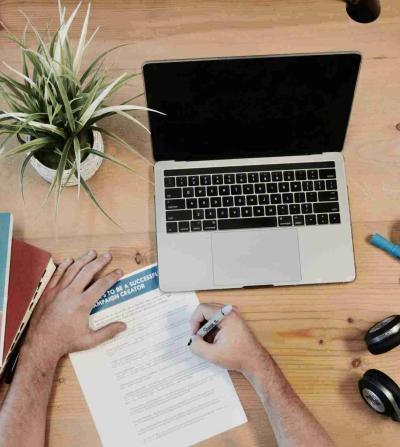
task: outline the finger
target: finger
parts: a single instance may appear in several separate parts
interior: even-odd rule
[[[214,344],[208,343],[204,341],[202,337],[195,335],[191,336],[191,342],[189,342],[190,349],[192,353],[213,363],[217,362],[218,351],[218,347]]]
[[[73,263],[67,270],[64,275],[64,276],[60,282],[60,287],[65,288],[70,285],[76,276],[85,265],[95,259],[97,255],[94,250],[90,250],[82,256]]]
[[[85,265],[79,272],[71,284],[75,290],[81,292],[86,289],[93,279],[95,275],[101,271],[106,265],[110,263],[112,257],[110,253],[104,253],[104,254],[93,260]]]
[[[110,288],[122,277],[123,273],[120,269],[117,269],[107,275],[103,276],[93,283],[93,285],[88,288],[84,293],[85,301],[91,309],[99,298]]]
[[[50,281],[48,285],[49,288],[55,288],[63,277],[66,271],[71,265],[74,261],[72,257],[68,257],[62,261],[58,266]]]
[[[87,344],[87,349],[92,348],[111,339],[121,332],[125,331],[127,327],[125,323],[121,322],[115,322],[111,323],[96,331],[92,331],[88,339]]]
[[[193,334],[197,332],[201,326],[204,320],[209,320],[219,309],[224,306],[221,304],[214,303],[210,304],[200,304],[196,309],[192,315],[190,321],[191,326]]]

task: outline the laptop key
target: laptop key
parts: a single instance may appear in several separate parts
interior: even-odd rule
[[[289,212],[288,205],[278,205],[277,208],[278,211],[278,215],[285,215],[289,214]]]
[[[329,214],[329,220],[330,224],[339,224],[341,223],[340,214],[338,213],[331,213],[333,214]]]
[[[182,187],[188,186],[187,185],[187,177],[177,177],[176,180],[176,185]]]
[[[329,224],[328,223],[328,214],[318,214],[317,217],[317,221],[319,225]]]
[[[274,193],[278,192],[278,187],[276,183],[268,183],[267,186],[267,192],[270,193]]]
[[[259,183],[255,185],[255,193],[258,194],[263,194],[267,191],[266,190],[265,184],[261,183]]]
[[[303,226],[304,224],[304,216],[302,215],[294,215],[293,218],[293,222],[294,226]]]
[[[241,210],[241,216],[244,217],[251,217],[252,215],[252,207],[242,207]]]
[[[185,199],[173,199],[169,200],[166,200],[165,202],[166,210],[172,210],[181,209],[185,209]]]
[[[265,195],[263,194],[258,196],[258,200],[260,205],[268,205],[270,203],[269,199],[269,195],[265,194]]]
[[[273,216],[277,214],[277,212],[276,205],[268,205],[270,206],[265,206],[265,212],[266,216]]]
[[[181,198],[182,196],[182,189],[180,188],[169,188],[165,189],[165,197],[166,199]]]
[[[303,181],[302,183],[302,187],[303,191],[313,191],[313,182],[311,181]]]
[[[248,173],[248,181],[251,183],[255,183],[259,182],[259,174],[256,172],[252,172]]]
[[[221,197],[212,197],[210,200],[211,207],[220,207],[222,206],[222,202]]]
[[[293,181],[295,179],[294,176],[294,171],[284,171],[283,176],[284,180],[289,181]]]
[[[283,203],[293,203],[294,201],[294,197],[292,193],[285,193],[281,195],[283,196],[282,197]]]
[[[246,204],[249,205],[257,205],[257,196],[255,195],[249,195],[247,196],[246,197]]]
[[[319,178],[322,179],[335,179],[336,177],[336,173],[335,169],[320,169],[319,172]]]
[[[180,211],[167,211],[166,214],[166,221],[175,221],[188,220],[192,220],[192,211],[190,210],[182,210]]]
[[[204,219],[204,210],[200,209],[198,209],[193,211],[193,219],[198,220],[200,220]]]
[[[280,183],[279,184],[279,192],[288,192],[289,190],[289,183],[287,182],[282,182]]]
[[[219,208],[217,211],[217,215],[219,219],[222,218],[228,218],[228,208]]]
[[[306,194],[306,198],[307,202],[316,202],[318,201],[318,197],[316,192],[307,192]]]
[[[271,176],[269,172],[263,172],[261,173],[260,174],[260,182],[270,182],[271,180]]]
[[[209,198],[199,198],[198,202],[199,204],[199,208],[208,208],[210,207],[210,203]]]
[[[180,221],[178,224],[179,232],[188,232],[190,231],[189,222],[187,221]]]
[[[317,180],[319,181],[314,181],[314,189],[317,191],[325,190],[325,181],[323,180]]]
[[[218,220],[218,230],[227,230],[255,228],[272,227],[277,227],[277,217],[257,217],[255,218],[250,218],[228,219],[224,219]]]
[[[242,193],[242,186],[240,185],[231,185],[231,194],[234,195],[241,195]]]
[[[220,186],[218,187],[219,193],[219,195],[228,195],[230,194],[230,190],[229,186],[223,185],[224,186]]]
[[[224,183],[223,180],[223,176],[222,174],[212,175],[212,184],[215,185],[220,185]]]
[[[333,201],[338,201],[338,192],[336,191],[327,191],[325,192],[319,192],[318,194],[318,198],[320,202]]]
[[[195,196],[198,197],[202,197],[206,195],[206,189],[203,187],[196,187],[195,190]]]
[[[215,219],[216,217],[216,209],[212,208],[210,208],[205,210],[205,219]]]
[[[310,180],[314,180],[318,179],[318,171],[316,170],[308,170],[307,173],[307,178]]]
[[[296,192],[301,191],[301,182],[295,181],[296,182],[291,182],[290,185],[290,189],[292,192]]]
[[[194,189],[191,187],[185,187],[187,188],[183,188],[183,197],[193,197],[194,195]]]
[[[254,194],[254,186],[251,184],[247,184],[243,185],[243,194]]]
[[[317,202],[319,203],[314,203],[314,213],[335,213],[339,212],[339,203],[337,202]]]
[[[294,194],[294,198],[296,203],[301,203],[305,202],[305,193],[301,192],[302,193],[296,193]]]
[[[271,177],[273,179],[271,180],[275,182],[279,182],[283,180],[282,172],[272,172]]]
[[[233,174],[225,174],[224,177],[224,183],[227,184],[233,184],[235,181],[235,175]]]
[[[192,232],[199,231],[203,230],[202,229],[202,225],[201,221],[197,220],[198,221],[191,221],[190,226]]]
[[[306,225],[316,225],[316,216],[314,215],[306,215],[305,217],[305,221]]]
[[[200,178],[200,184],[204,186],[211,185],[211,176],[209,175],[201,175]]]
[[[234,205],[233,197],[229,196],[224,196],[222,199],[222,203],[224,207],[230,207]]]
[[[296,181],[297,180],[306,180],[306,171],[304,170],[299,170],[295,172]]]
[[[336,180],[326,180],[326,189],[329,190],[336,190],[337,188],[337,184]]]
[[[240,174],[236,174],[236,183],[247,183],[247,175],[244,173],[238,173]]]
[[[309,214],[313,212],[312,208],[312,204],[308,203],[303,203],[301,206],[302,213],[305,214]]]
[[[192,198],[190,199],[186,199],[186,207],[187,209],[191,209],[198,208],[198,200],[196,198]]]
[[[217,196],[218,194],[218,190],[216,186],[209,186],[206,188],[207,194],[207,196]]]
[[[292,226],[292,217],[290,216],[279,216],[278,219],[279,226]]]
[[[167,222],[166,227],[167,234],[168,233],[173,233],[178,231],[178,229],[177,222]]]
[[[188,178],[188,182],[189,186],[198,186],[200,184],[199,177],[197,176],[189,176]]]
[[[217,230],[217,221],[215,220],[204,220],[203,223],[203,231],[210,231]]]
[[[264,216],[264,207],[262,206],[254,206],[253,209],[253,215],[256,217]]]
[[[289,207],[290,214],[295,215],[300,214],[301,212],[300,205],[298,204],[290,204]]]
[[[164,180],[164,186],[167,188],[171,187],[175,187],[175,177],[165,177]]]
[[[235,206],[241,206],[245,205],[245,196],[235,196],[234,200],[235,204]]]
[[[282,202],[281,198],[281,194],[271,194],[270,199],[271,204],[280,204]]]
[[[236,207],[231,207],[233,208],[229,208],[229,217],[231,218],[235,218],[240,217],[240,208]]]

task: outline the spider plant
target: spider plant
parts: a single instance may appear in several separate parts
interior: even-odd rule
[[[114,115],[118,115],[149,131],[145,126],[128,113],[135,110],[153,110],[130,103],[134,98],[117,105],[109,105],[110,97],[137,74],[123,74],[109,81],[103,68],[104,59],[107,54],[123,45],[118,46],[104,52],[98,56],[83,70],[81,69],[86,51],[98,29],[88,38],[88,26],[91,7],[89,2],[82,26],[79,41],[73,50],[69,35],[70,28],[81,6],[80,2],[67,19],[66,10],[58,0],[60,26],[54,34],[43,37],[33,25],[28,17],[24,15],[27,21],[23,35],[20,39],[10,34],[9,38],[20,48],[22,59],[22,67],[20,71],[2,62],[15,76],[0,73],[0,97],[8,107],[8,111],[0,111],[0,133],[4,138],[0,145],[0,154],[8,157],[21,154],[25,155],[20,172],[20,184],[22,196],[25,171],[30,160],[34,157],[46,166],[55,169],[55,174],[48,190],[47,199],[54,193],[56,197],[55,214],[57,215],[59,206],[60,196],[67,182],[63,181],[63,174],[69,171],[68,179],[77,178],[78,196],[81,187],[103,213],[112,220],[96,199],[88,184],[81,176],[81,164],[90,153],[130,170],[127,165],[113,157],[93,148],[93,130],[97,131],[136,153],[130,145],[116,134],[100,125],[100,120]],[[37,42],[34,48],[30,48],[25,41],[28,28],[32,30]],[[21,144],[16,147],[9,147],[15,135]]]

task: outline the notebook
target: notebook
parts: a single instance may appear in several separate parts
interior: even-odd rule
[[[8,213],[0,213],[0,251],[3,264],[0,267],[0,285],[2,309],[0,349],[1,355],[0,374],[2,373],[27,324],[38,301],[54,272],[56,267],[49,253],[26,243],[12,238],[12,215]]]

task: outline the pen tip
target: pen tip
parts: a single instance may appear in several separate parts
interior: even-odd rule
[[[192,342],[192,339],[190,339],[187,345],[190,346]]]

